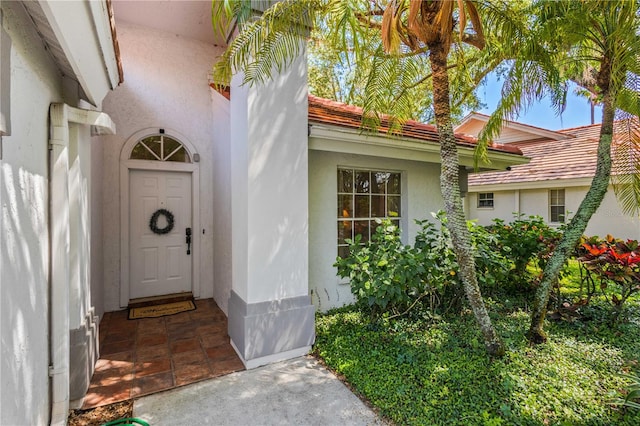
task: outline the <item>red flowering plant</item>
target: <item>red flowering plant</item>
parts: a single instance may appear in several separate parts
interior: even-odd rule
[[[582,277],[587,289],[587,298],[584,304],[588,303],[591,298],[599,290],[613,308],[612,323],[617,322],[624,305],[629,297],[640,290],[640,249],[638,241],[634,240],[622,241],[609,235],[603,241],[597,237],[583,238],[578,249],[579,258],[577,258],[585,272]]]

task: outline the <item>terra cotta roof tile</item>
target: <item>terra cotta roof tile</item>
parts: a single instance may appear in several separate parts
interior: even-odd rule
[[[342,103],[327,99],[309,95],[309,109],[308,116],[310,124],[317,123],[357,129],[362,128],[363,108]],[[410,138],[429,143],[439,143],[437,130],[435,126],[411,120],[404,122],[399,131],[393,133],[399,136]],[[521,150],[516,146],[494,143],[488,148],[492,151],[521,155]],[[477,139],[468,135],[456,134],[456,141],[459,146],[476,147]],[[383,134],[389,133],[390,123],[388,115],[381,115],[380,124],[377,130]]]
[[[308,119],[311,124],[315,123],[357,129],[362,128],[363,108],[315,96],[310,94],[308,98]],[[423,142],[439,144],[436,126],[409,120],[404,123],[401,130],[393,133],[403,137],[416,139]],[[488,150],[522,156],[522,151],[517,147],[511,145],[492,143]],[[475,147],[477,143],[477,138],[462,134],[455,134],[456,141],[459,146]],[[378,133],[389,134],[389,116],[382,114]],[[210,83],[211,87],[227,99],[231,97],[229,88]]]
[[[513,184],[540,181],[549,181],[563,179],[588,178],[593,177],[596,168],[598,141],[599,143],[600,124],[591,125],[566,129],[559,131],[575,137],[562,140],[541,139],[509,143],[522,151],[523,155],[531,159],[528,164],[513,166],[511,170],[483,172],[469,175],[469,186],[505,184]],[[616,156],[616,150],[620,145],[621,137],[628,129],[624,122],[617,122],[612,150],[614,158],[622,158],[622,156]],[[619,159],[614,163],[613,174],[623,172],[624,166]]]

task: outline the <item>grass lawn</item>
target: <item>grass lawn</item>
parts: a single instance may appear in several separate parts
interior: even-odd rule
[[[570,322],[547,322],[546,329],[549,333],[549,343],[530,347],[524,338],[529,324],[528,313],[517,307],[525,304],[507,300],[488,302],[496,327],[508,347],[508,354],[502,359],[489,359],[484,349],[481,336],[470,312],[434,321],[416,318],[399,320],[372,325],[367,315],[348,307],[318,316],[315,352],[331,368],[342,375],[353,389],[378,409],[380,414],[398,424],[451,425],[640,425],[640,410],[628,411],[611,406],[608,402],[631,382],[620,374],[627,372],[639,373],[640,343],[640,302],[638,298],[630,304],[635,317],[631,321],[612,328],[595,319]]]

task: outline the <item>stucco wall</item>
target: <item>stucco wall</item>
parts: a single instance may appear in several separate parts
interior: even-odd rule
[[[230,164],[231,158],[230,151],[231,147],[230,126],[230,102],[212,89],[211,93],[213,105],[214,136],[212,145],[213,179],[214,214],[213,229],[215,235],[213,264],[214,270],[214,298],[224,313],[228,315],[228,302],[231,295],[232,283],[232,262],[231,255],[232,239],[230,223],[232,223],[231,198],[231,175]]]
[[[12,135],[2,137],[2,159],[0,163],[0,198],[1,202],[0,233],[2,240],[0,247],[0,304],[1,316],[0,425],[24,425],[47,424],[49,420],[48,349],[48,276],[49,260],[47,212],[48,113],[50,103],[62,101],[62,80],[20,4],[2,1],[0,6],[4,15],[4,27],[12,39],[11,64],[11,107]]]
[[[630,239],[636,239],[640,240],[640,219],[637,217],[632,217],[628,215],[624,215],[621,211],[614,192],[610,187],[600,207],[592,217],[586,231],[586,235],[597,235],[604,238],[608,233],[617,238]],[[584,187],[584,191],[588,190]]]
[[[309,283],[313,302],[317,309],[322,311],[354,302],[349,285],[341,280],[336,274],[336,269],[332,266],[337,256],[337,170],[339,166],[365,169],[398,171],[402,172],[402,219],[403,239],[405,243],[412,244],[419,229],[413,220],[432,219],[431,213],[444,208],[439,186],[439,177],[440,169],[438,164],[388,159],[363,155],[342,154],[319,151],[309,151]]]
[[[610,187],[600,207],[592,217],[585,232],[586,235],[598,235],[602,237],[610,234],[617,238],[625,238],[640,239],[640,220],[623,214],[621,211],[612,188]],[[513,219],[518,203],[516,199],[518,195],[516,191],[484,191],[480,192],[494,192],[494,208],[477,208],[477,192],[469,193],[469,218],[478,220],[479,224],[486,225],[490,224],[493,218],[500,218],[509,221]],[[538,215],[544,218],[547,223],[550,219],[549,189],[519,189],[519,212],[526,215]],[[565,187],[565,203],[567,214],[569,218],[576,212],[588,189],[585,185],[575,187]],[[553,186],[561,189],[563,187]]]
[[[468,199],[468,207],[467,211],[471,212],[469,217],[478,221],[479,224],[486,225],[491,224],[493,218],[502,218],[506,220],[510,220],[517,209],[515,191],[494,191],[494,207],[478,207],[477,193],[469,193],[467,197]]]
[[[212,118],[212,103],[208,79],[214,59],[222,50],[211,45],[165,32],[118,23],[118,35],[125,76],[125,82],[106,97],[103,103],[103,110],[111,116],[117,127],[116,136],[104,137],[103,186],[103,206],[105,309],[109,311],[120,309],[120,206],[122,189],[119,182],[120,152],[127,139],[140,130],[148,128],[165,128],[174,130],[183,135],[195,146],[200,156],[200,229],[193,230],[200,233],[200,247],[194,247],[194,254],[200,257],[200,281],[201,297],[213,297],[213,243],[215,236],[213,232],[213,152],[212,143],[215,123]]]

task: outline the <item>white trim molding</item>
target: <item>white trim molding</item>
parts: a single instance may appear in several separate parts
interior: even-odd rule
[[[51,152],[50,158],[49,235],[51,247],[51,265],[50,278],[51,294],[50,298],[51,326],[50,346],[51,356],[50,375],[52,379],[52,411],[51,424],[66,424],[69,409],[70,381],[69,361],[70,345],[69,290],[70,262],[70,232],[69,211],[70,207],[69,168],[69,122],[90,126],[96,126],[101,134],[115,134],[115,125],[107,114],[96,111],[83,110],[64,104],[50,104],[50,129],[49,144]]]
[[[201,256],[200,194],[199,163],[194,162],[194,155],[198,154],[197,150],[187,137],[178,132],[168,128],[155,127],[141,130],[130,136],[122,147],[120,155],[120,302],[122,309],[128,305],[130,298],[130,291],[129,272],[130,268],[129,237],[129,178],[131,170],[147,170],[188,172],[192,174],[192,227],[194,231],[192,235],[193,256],[191,260],[192,276],[192,291],[195,298],[200,297],[200,256]],[[130,155],[132,150],[140,140],[148,136],[161,134],[160,128],[165,136],[171,137],[182,143],[190,158],[190,163],[163,161],[131,160]]]
[[[408,138],[385,134],[379,134],[353,129],[349,129],[312,123],[310,127],[309,138],[309,149],[313,150],[366,155],[388,158],[436,163],[440,163],[440,143],[427,143]],[[503,170],[515,165],[526,164],[531,160],[521,155],[493,151],[489,149],[488,154],[491,163],[480,163],[480,170]],[[461,166],[474,167],[475,159],[475,148],[458,146],[458,152]]]

